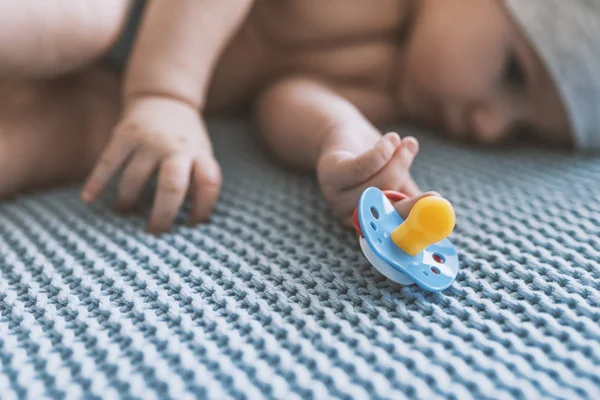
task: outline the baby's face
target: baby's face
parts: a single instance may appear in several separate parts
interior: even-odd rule
[[[527,131],[549,142],[567,144],[571,142],[567,116],[557,90],[543,64],[504,8],[502,0],[420,0],[415,3],[416,7],[408,40],[398,92],[400,107],[408,119],[442,128],[454,137],[485,143],[496,143],[512,137],[514,133]]]

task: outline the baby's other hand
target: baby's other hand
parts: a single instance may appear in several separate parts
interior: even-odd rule
[[[332,206],[335,212],[344,224],[348,226],[352,226],[352,215],[361,194],[366,188],[373,186],[383,190],[394,190],[403,192],[412,197],[422,193],[410,175],[410,168],[419,148],[418,141],[412,137],[401,138],[397,133],[388,133],[380,138],[378,142],[370,149],[361,154],[354,154],[345,150],[333,150],[324,152],[317,165],[317,173],[323,194]]]
[[[161,233],[169,230],[190,188],[194,196],[190,223],[198,223],[208,218],[217,200],[221,186],[221,170],[213,155],[211,144],[202,119],[197,109],[177,100],[158,97],[146,97],[135,100],[126,107],[122,120],[115,128],[111,139],[88,179],[82,192],[82,199],[89,203],[97,199],[115,174],[122,169],[123,173],[121,178],[116,206],[119,211],[130,211],[139,200],[146,184],[157,170],[158,172],[157,188],[148,229],[151,233]]]

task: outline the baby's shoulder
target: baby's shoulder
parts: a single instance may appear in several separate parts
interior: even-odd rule
[[[249,17],[249,22],[254,24],[267,40],[274,43],[289,46],[299,46],[324,43],[330,41],[360,39],[364,37],[392,34],[397,31],[401,31],[408,14],[412,2],[404,0],[264,0],[257,1]]]

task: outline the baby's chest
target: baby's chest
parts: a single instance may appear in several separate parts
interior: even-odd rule
[[[406,19],[406,0],[258,0],[240,31],[222,56],[213,78],[210,102],[226,106],[231,103],[250,98],[276,77],[294,74],[309,74],[328,81],[351,84],[376,90],[383,89],[393,79],[403,23]]]
[[[385,41],[377,41],[373,40],[357,43],[338,43],[329,47],[311,48],[298,48],[288,53],[286,57],[281,60],[280,74],[304,74],[314,76],[321,79],[342,85],[346,84],[373,87],[386,87],[393,81],[398,49],[392,44]]]
[[[249,17],[266,41],[273,45],[283,47],[302,47],[321,46],[325,43],[345,41],[361,41],[376,37],[389,36],[400,30],[409,12],[411,2],[404,0],[258,0],[252,10]]]
[[[385,0],[268,0],[257,4],[250,17],[256,29],[270,51],[275,62],[287,71],[317,74],[328,78],[361,82],[382,81],[388,79],[398,51],[402,25],[406,16],[405,7],[407,1]]]

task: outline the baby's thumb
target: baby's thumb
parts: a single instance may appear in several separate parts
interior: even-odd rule
[[[377,142],[374,147],[353,159],[351,163],[348,167],[350,176],[352,177],[353,185],[358,185],[370,179],[386,166],[394,154],[401,142],[400,136],[396,133],[388,133]]]
[[[431,196],[435,196],[442,197],[439,193],[430,191],[432,192],[427,192],[422,194],[418,196],[408,198],[395,203],[394,206],[395,210],[405,219],[407,218],[414,205],[420,200],[425,197]]]

